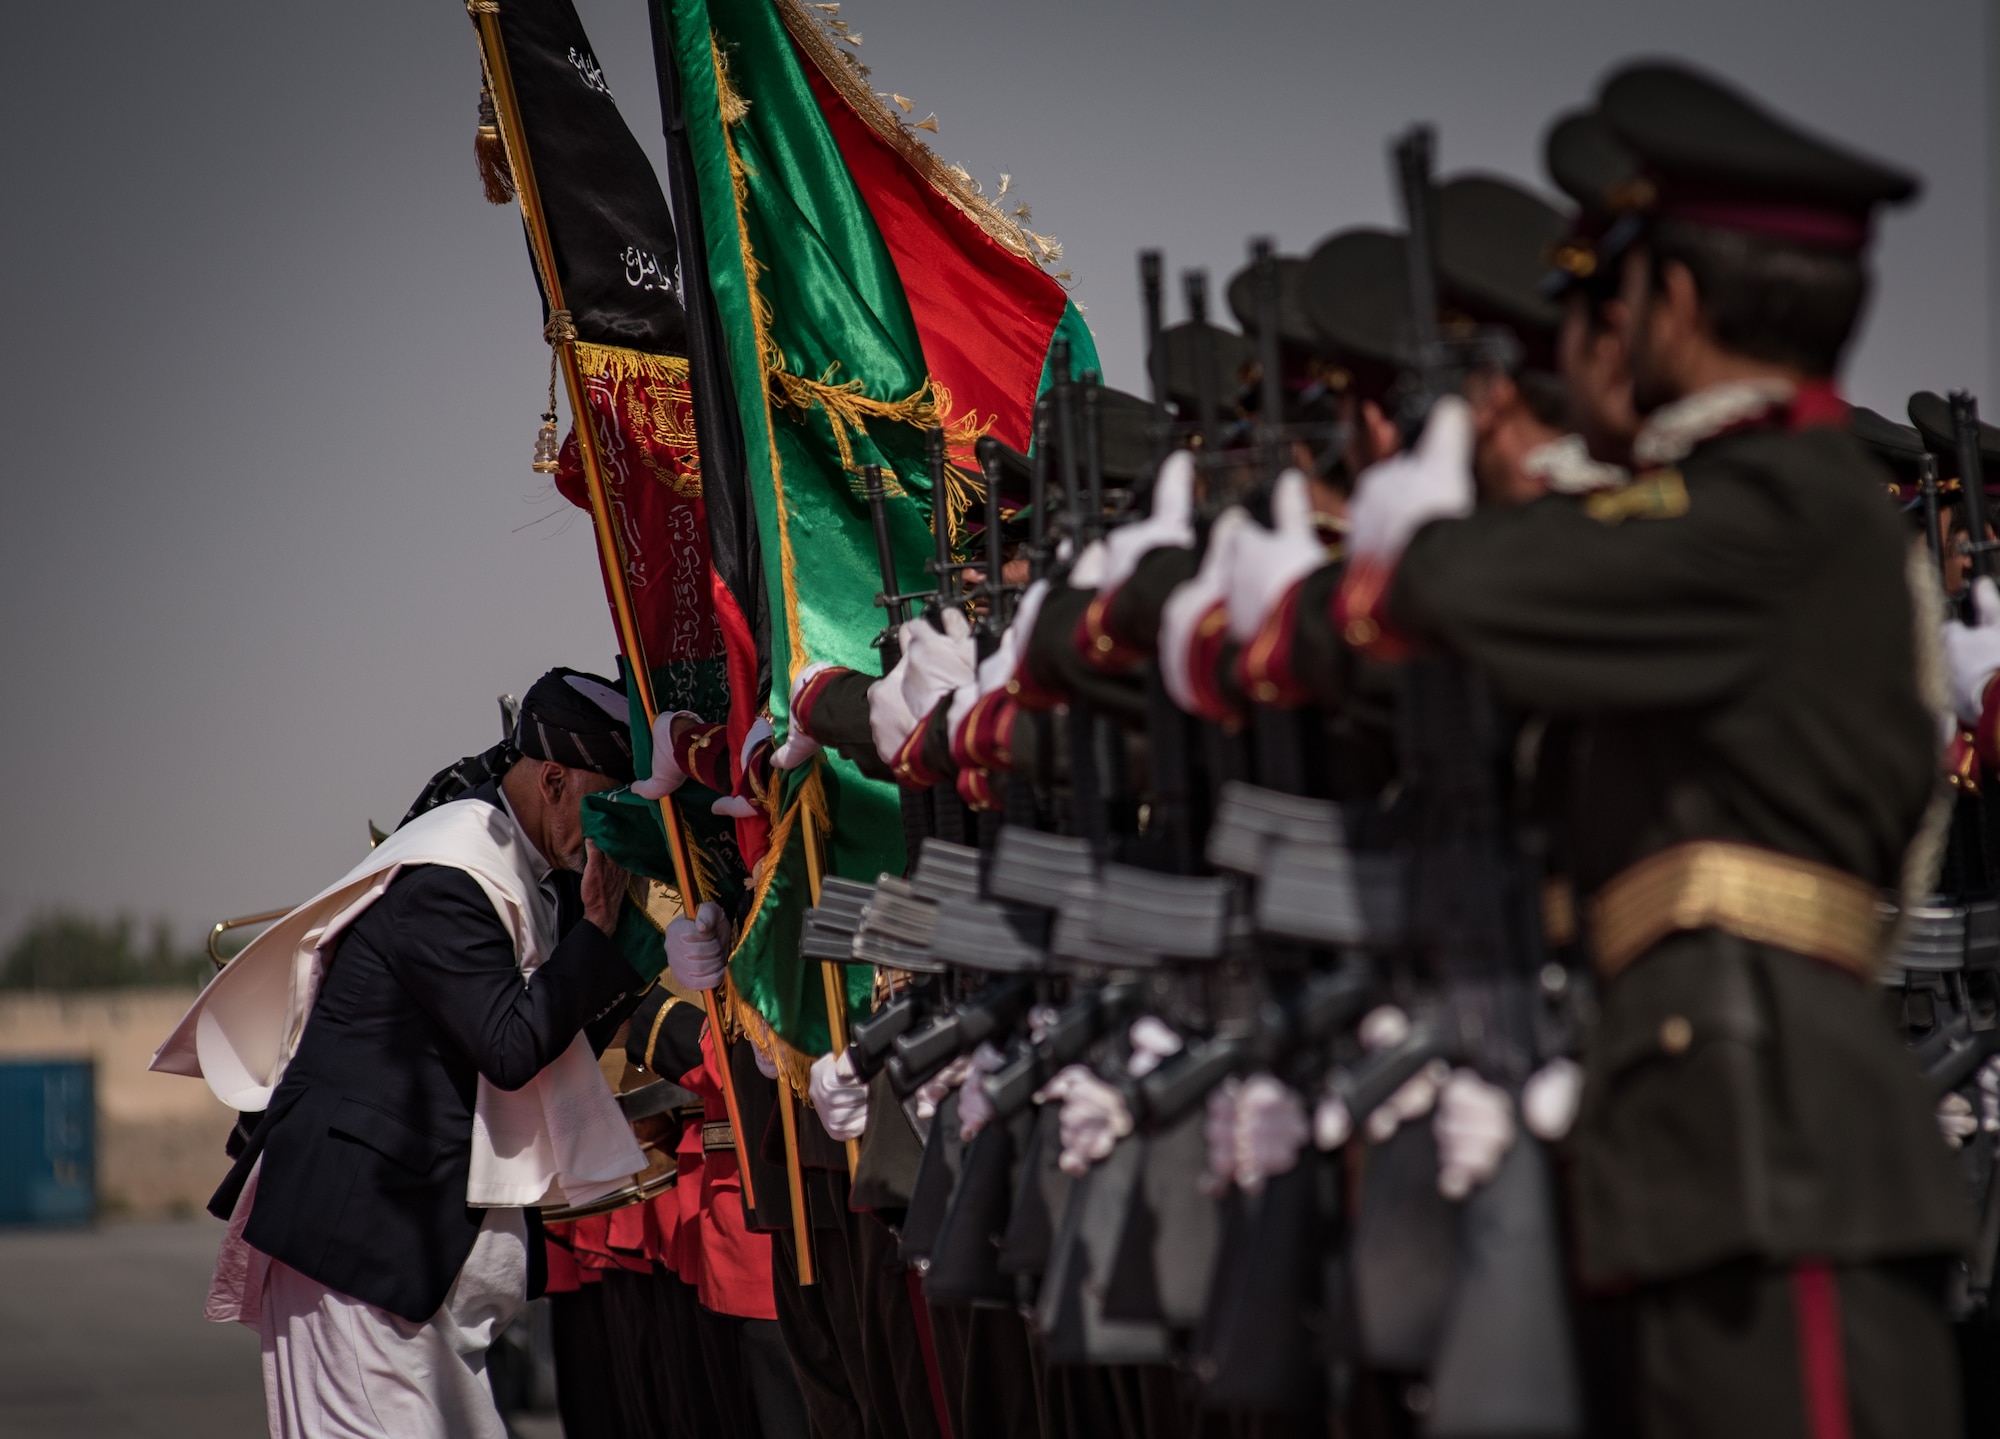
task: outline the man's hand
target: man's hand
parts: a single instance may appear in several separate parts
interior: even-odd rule
[[[628,872],[607,856],[591,841],[585,840],[587,856],[581,887],[586,919],[608,937],[615,934],[620,910],[628,889],[629,877]]]
[[[1370,467],[1360,475],[1350,511],[1349,551],[1356,559],[1392,568],[1415,533],[1431,521],[1468,515],[1474,508],[1476,489],[1471,468],[1474,435],[1471,407],[1461,398],[1449,395],[1437,402],[1414,449]]]
[[[715,902],[702,902],[692,920],[684,916],[670,921],[665,933],[664,941],[669,967],[676,982],[688,990],[703,991],[719,988],[726,974],[732,927],[725,911]]]
[[[1986,690],[2000,669],[2000,591],[1991,579],[1980,578],[1973,584],[1975,622],[1969,625],[1952,619],[1944,623],[1942,639],[1954,709],[1960,721],[1968,726],[1977,726],[1982,714]]]

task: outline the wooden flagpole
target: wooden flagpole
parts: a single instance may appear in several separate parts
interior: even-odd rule
[[[553,247],[538,193],[502,37],[498,0],[470,0],[468,7],[476,26],[488,83],[536,265],[552,317],[549,336],[560,366],[580,449],[600,559],[608,579],[619,637],[650,728],[658,713],[626,579],[623,551],[612,523],[599,444],[575,355],[575,337],[553,262]],[[714,989],[703,993],[727,1112],[732,1129],[744,1202],[754,1210],[757,1203],[720,1005]],[[664,796],[658,804],[684,911],[692,917],[701,895],[672,799]]]

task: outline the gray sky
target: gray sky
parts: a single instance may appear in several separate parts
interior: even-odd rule
[[[494,698],[557,662],[607,670],[614,648],[586,525],[526,466],[548,375],[537,304],[516,219],[483,203],[470,156],[478,73],[470,28],[457,0],[348,0],[342,4],[114,1],[18,8],[0,64],[0,184],[11,198],[0,242],[13,313],[0,359],[6,503],[0,530],[0,754],[6,755],[0,941],[38,908],[59,904],[167,915],[190,933],[223,915],[294,902],[329,882],[366,848],[365,821],[393,822],[431,771],[498,736]],[[1879,294],[1849,377],[1853,398],[1894,414],[1913,387],[1987,386],[1988,129],[1981,96],[1990,39],[1977,0],[1676,0],[1409,0],[1394,6],[1272,0],[846,1],[876,83],[939,113],[938,151],[994,188],[1003,169],[1065,252],[1113,384],[1140,387],[1135,251],[1150,244],[1226,279],[1255,233],[1300,252],[1334,227],[1392,218],[1384,139],[1415,118],[1440,125],[1442,169],[1489,168],[1539,182],[1538,137],[1551,114],[1587,98],[1605,68],[1631,54],[1680,54],[1723,71],[1785,111],[1927,176],[1922,205],[1884,224]],[[639,0],[580,0],[606,73],[641,141],[660,156],[645,15]]]

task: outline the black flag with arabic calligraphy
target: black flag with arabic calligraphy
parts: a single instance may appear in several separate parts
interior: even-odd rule
[[[623,120],[576,11],[569,0],[507,0],[500,12],[500,27],[564,299],[582,341],[662,355],[685,355],[686,323],[679,290],[676,237],[672,216],[651,165]]]

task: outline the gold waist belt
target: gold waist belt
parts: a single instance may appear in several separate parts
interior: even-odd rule
[[[729,1119],[706,1121],[701,1127],[704,1152],[725,1151],[734,1151],[734,1135]]]
[[[1699,841],[1680,844],[1629,867],[1606,885],[1593,903],[1591,936],[1596,966],[1605,976],[1614,975],[1672,933],[1711,928],[1830,963],[1868,978],[1877,971],[1886,934],[1877,889],[1846,871],[1755,846],[1721,841]]]

